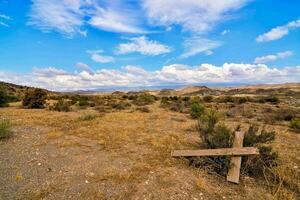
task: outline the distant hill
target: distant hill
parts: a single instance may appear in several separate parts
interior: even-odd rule
[[[32,87],[24,86],[0,81],[0,90],[1,90],[5,92],[10,96],[16,97],[18,99],[22,99],[22,97],[23,97],[26,90],[32,88],[34,87]],[[50,92],[48,90],[42,89],[45,90],[46,92]]]
[[[209,88],[206,86],[192,86],[190,87],[181,88],[176,90],[175,90],[177,95],[182,96],[180,95],[184,96],[201,95],[207,95],[216,94],[218,91],[214,89]]]

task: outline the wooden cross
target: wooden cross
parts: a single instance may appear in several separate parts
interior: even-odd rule
[[[182,157],[199,156],[232,156],[230,166],[230,168],[227,175],[227,181],[235,183],[239,183],[240,170],[241,164],[241,156],[251,155],[255,155],[259,154],[259,152],[257,148],[253,147],[243,147],[244,132],[238,131],[239,132],[235,132],[235,136],[233,146],[233,148],[210,149],[196,150],[176,150],[172,151],[171,155],[174,157],[179,157],[184,156]]]

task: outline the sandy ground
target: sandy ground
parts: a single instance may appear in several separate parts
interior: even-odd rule
[[[10,118],[13,123],[13,137],[0,142],[0,199],[137,199],[185,199],[190,200],[213,199],[272,199],[272,195],[263,181],[242,176],[240,185],[231,184],[225,181],[225,177],[221,177],[214,174],[208,174],[205,170],[191,167],[185,159],[175,159],[170,156],[171,149],[196,149],[199,144],[199,139],[194,127],[195,123],[188,115],[167,111],[156,105],[150,107],[151,113],[143,113],[131,110],[119,112],[108,113],[101,115],[91,110],[86,110],[64,113],[42,110],[29,110],[13,107],[0,109],[0,117]],[[288,146],[294,152],[296,159],[299,152],[299,135],[284,133],[278,139],[284,138],[283,144],[277,141],[276,145],[281,148]],[[87,113],[95,113],[98,117],[87,122],[79,119]],[[292,164],[299,165],[299,160]]]

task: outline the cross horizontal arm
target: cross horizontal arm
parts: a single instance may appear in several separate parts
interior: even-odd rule
[[[230,148],[212,149],[194,150],[176,150],[172,151],[171,155],[174,157],[178,157],[181,156],[185,157],[196,156],[236,156],[251,155],[255,155],[259,154],[259,152],[257,148],[253,147],[243,147],[241,148]]]

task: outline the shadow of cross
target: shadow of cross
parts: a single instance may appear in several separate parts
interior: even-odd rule
[[[235,183],[239,183],[240,170],[241,164],[241,156],[255,155],[259,154],[259,152],[257,148],[253,147],[243,147],[244,132],[240,131],[236,131],[234,140],[232,148],[209,149],[193,150],[175,150],[171,152],[171,156],[176,157],[189,157],[193,156],[197,157],[210,156],[232,156],[231,159],[230,167],[227,176],[227,181]]]

